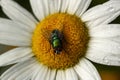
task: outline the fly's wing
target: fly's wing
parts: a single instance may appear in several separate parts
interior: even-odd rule
[[[59,34],[58,35],[61,40],[64,38],[63,32],[64,28],[64,25],[62,24],[58,25],[60,26],[59,30]]]
[[[68,42],[66,38],[65,37],[63,32],[65,28],[63,24],[61,25],[59,26],[61,26],[60,30],[59,35],[58,35],[61,40],[68,44],[73,45],[73,43]]]
[[[63,32],[61,30],[58,35],[58,36],[62,41],[64,39]]]
[[[41,30],[43,37],[49,41],[50,43],[51,41],[51,31],[48,30],[44,28],[41,29]]]

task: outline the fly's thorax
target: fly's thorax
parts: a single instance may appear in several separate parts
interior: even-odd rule
[[[87,44],[89,40],[88,30],[87,29],[84,24],[81,20],[81,19],[74,15],[72,15],[65,13],[55,13],[57,14],[50,15],[47,17],[42,21],[38,24],[34,32],[32,39],[32,48],[33,52],[36,57],[37,60],[41,63],[49,67],[49,68],[58,69],[63,69],[68,68],[74,66],[78,63],[80,58],[86,53],[87,48]],[[55,54],[55,53],[59,53],[60,54]],[[43,31],[41,30],[46,29]]]

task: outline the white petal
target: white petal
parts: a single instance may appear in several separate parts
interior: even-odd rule
[[[30,67],[26,68],[24,68],[21,70],[20,70],[14,74],[10,77],[9,76],[9,80],[21,80],[22,79],[23,80],[27,78],[25,77],[29,77],[32,73],[33,71],[32,67],[33,69],[34,65],[31,66],[30,64]],[[32,70],[32,71],[31,72],[31,70]]]
[[[11,21],[6,19],[0,18],[0,43],[3,44],[17,46],[27,46],[31,45],[31,38],[33,30],[31,28],[27,27],[25,27],[27,26],[16,21]]]
[[[119,7],[120,2],[114,1],[109,1],[101,5],[96,6],[90,9],[83,14],[82,17],[81,17],[84,22],[89,21],[95,21],[95,20],[99,21],[100,18],[100,20],[103,19],[103,21],[101,24],[105,22],[104,21],[107,21],[104,23],[106,23],[110,22],[118,16],[120,15],[120,5]],[[95,26],[94,24],[93,26]]]
[[[51,69],[49,68],[46,76],[46,80],[55,80],[56,76],[56,70]]]
[[[36,78],[36,77],[41,70],[43,66],[43,65],[38,62],[37,61],[36,69],[35,69],[33,74],[31,78],[31,80],[35,80]]]
[[[112,37],[116,37],[120,36],[120,24],[111,24],[107,25],[101,25],[90,29],[90,36],[92,37],[105,38]]]
[[[78,80],[78,78],[77,74],[73,68],[72,68],[65,70],[66,78],[66,80]]]
[[[79,61],[78,66],[77,64],[74,68],[78,75],[80,79],[81,80],[101,80],[101,79],[96,69],[91,63],[91,62],[84,58],[83,58]]]
[[[70,1],[68,0],[61,0],[62,4],[61,2],[61,7],[60,12],[66,12],[68,8],[69,4]]]
[[[0,55],[0,66],[3,66],[15,63],[19,62],[24,61],[24,57],[28,58],[29,57],[30,59],[30,55],[32,58],[33,54],[30,52],[32,52],[31,48],[21,47],[17,48],[16,48],[7,52]],[[29,56],[28,57],[28,55],[29,55]]]
[[[93,49],[103,51],[109,53],[120,54],[120,43],[118,42],[113,41],[110,39],[109,38],[107,39],[97,38],[99,39],[96,38],[92,39],[91,40],[89,43],[89,47],[90,49],[88,50],[95,50]]]
[[[12,0],[1,0],[1,4],[2,8],[6,15],[8,15],[8,18],[9,16],[12,20],[21,22],[27,25],[33,29],[37,26],[36,25],[37,22],[31,14],[19,5],[15,2]]]
[[[49,6],[50,14],[54,14],[55,12],[55,8],[56,10],[55,5],[56,5],[55,0],[46,0],[49,2]]]
[[[113,14],[107,15],[105,17],[101,17],[97,19],[93,20],[89,22],[87,22],[85,23],[89,25],[86,25],[91,28],[95,27],[99,25],[102,25],[107,24],[114,20],[118,17],[119,14],[120,16],[120,12],[116,12],[116,14],[115,12],[113,16]]]
[[[90,4],[92,0],[75,0],[78,2],[72,6],[75,8],[73,9],[77,8],[77,11],[74,13],[78,16],[81,17],[81,14],[82,16],[85,11],[86,11]]]
[[[95,38],[89,42],[89,47],[87,51],[86,57],[91,60],[98,63],[109,65],[120,66],[120,42],[114,41],[108,38],[109,39],[99,39]]]
[[[108,38],[109,40],[117,42],[119,45],[120,41],[120,36],[118,36],[114,37]]]
[[[0,18],[0,32],[10,32],[24,35],[25,36],[31,36],[33,31],[31,28],[25,25],[20,23],[21,22],[13,21],[8,19],[2,18]]]
[[[57,71],[56,80],[66,80],[66,75],[64,70],[59,70]]]
[[[6,31],[0,31],[0,42],[1,44],[5,44],[5,45],[12,45],[12,46],[30,46],[31,45],[31,37],[32,35],[28,36],[28,35],[23,35],[24,33],[17,33],[16,31],[11,31],[11,30],[9,32],[6,32]],[[3,28],[7,30],[7,28]],[[11,31],[11,32],[10,32]]]
[[[29,68],[29,69],[24,71],[24,72],[21,73],[23,74],[18,75],[15,80],[25,80],[33,78],[32,77],[35,72],[36,69],[37,71],[38,66],[39,68],[38,63],[37,63],[33,65]]]
[[[109,0],[112,1],[120,1],[120,0]]]
[[[63,0],[54,0],[54,6],[56,14],[58,12],[60,12],[62,1]]]
[[[37,75],[35,79],[36,80],[45,80],[46,79],[47,71],[48,73],[48,68],[46,66],[42,66],[40,71]]]
[[[35,15],[39,20],[43,20],[49,13],[49,7],[50,3],[49,5],[49,0],[35,0],[37,1],[33,0],[30,0],[30,1],[32,8],[33,11]],[[52,0],[50,0],[50,1],[51,1]]]
[[[33,71],[32,67],[33,69],[35,65],[35,63],[31,63],[33,64],[28,64],[30,65],[26,67],[25,65],[24,68],[23,68],[16,72],[13,73],[15,74],[13,74],[7,79],[12,80],[16,80],[20,78],[20,77],[24,77],[22,80],[27,79],[25,78],[30,77]],[[27,72],[29,71],[30,75],[29,73],[29,77],[27,73],[26,76],[28,77],[25,77],[25,74]],[[30,71],[30,70],[32,70],[31,74]],[[23,74],[24,74],[24,75],[23,76]]]
[[[83,3],[81,2],[85,0],[68,0],[70,1],[67,11],[68,13],[73,14],[79,9],[80,3]]]
[[[109,0],[114,2],[115,1],[116,1],[120,2],[120,0]]]
[[[50,14],[58,13],[61,12],[66,12],[69,4],[69,0],[48,0],[49,4]]]
[[[1,75],[1,80],[14,80],[14,78],[18,75],[23,74],[20,72],[23,72],[33,66],[35,63],[36,62],[34,58],[32,58],[28,60],[20,63],[16,64],[6,71]]]

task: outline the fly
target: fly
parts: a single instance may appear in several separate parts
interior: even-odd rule
[[[54,51],[54,53],[59,54],[61,53],[59,52],[61,52],[63,47],[62,46],[63,34],[57,29],[55,29],[51,32],[46,30],[42,30],[42,32],[43,36],[49,40],[50,44],[51,44]]]
[[[51,43],[55,53],[58,54],[62,51],[62,35],[59,30],[56,29],[52,31],[51,38]]]

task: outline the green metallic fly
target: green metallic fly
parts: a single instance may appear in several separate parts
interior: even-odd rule
[[[45,38],[47,38],[50,43],[51,44],[54,51],[54,53],[58,54],[62,51],[63,47],[62,46],[63,34],[57,29],[55,29],[50,33],[51,32],[44,29],[42,29],[42,33]]]

